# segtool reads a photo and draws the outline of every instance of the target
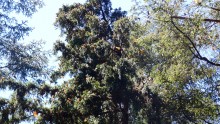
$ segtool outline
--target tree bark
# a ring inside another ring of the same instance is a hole
[[[129,117],[128,112],[128,100],[125,100],[123,104],[124,106],[122,110],[122,124],[128,124]]]

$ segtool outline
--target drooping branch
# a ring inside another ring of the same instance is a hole
[[[192,20],[193,18],[186,17],[180,16],[171,16],[171,19],[184,19],[182,20],[187,19]],[[220,23],[220,20],[212,19],[202,19],[202,21],[209,22],[213,22]]]
[[[174,17],[173,15],[171,18],[171,22],[176,29],[189,41],[195,51],[195,53],[190,47],[190,51],[192,52],[195,57],[208,63],[215,66],[220,66],[220,63],[216,63],[211,61],[205,57],[201,55],[199,51],[193,41],[190,37],[191,36],[189,36],[178,27],[174,22],[172,17]],[[186,18],[182,17],[184,18],[177,18],[180,19],[188,19]],[[220,23],[220,20],[219,21]]]

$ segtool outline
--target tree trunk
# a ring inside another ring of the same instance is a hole
[[[129,117],[128,112],[128,106],[129,108],[128,104],[129,106],[128,102],[127,97],[125,101],[124,99],[123,106],[124,104],[122,111],[122,124],[128,124]]]

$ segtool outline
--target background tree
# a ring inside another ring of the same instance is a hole
[[[42,71],[43,68],[45,68],[46,58],[41,51],[41,44],[37,42],[33,42],[29,44],[25,45],[22,44],[25,44],[17,41],[24,39],[22,38],[29,33],[32,29],[26,25],[27,21],[19,19],[17,20],[15,16],[17,14],[22,14],[25,16],[30,17],[33,13],[37,11],[37,8],[42,7],[43,3],[39,0],[36,1],[18,0],[19,1],[2,0],[0,4],[0,23],[1,21],[0,28],[0,54],[1,58],[0,65],[0,77],[4,77],[8,76],[16,78],[24,78],[28,75],[36,76],[37,73]]]
[[[40,106],[36,100],[34,102],[34,98],[33,94],[37,96],[34,91],[38,88],[37,83],[26,83],[26,81],[30,79],[37,78],[42,75],[45,76],[46,64],[47,62],[46,53],[42,51],[41,42],[32,42],[26,45],[20,41],[33,29],[29,27],[28,28],[26,20],[17,19],[16,14],[22,14],[27,17],[30,17],[39,8],[43,5],[42,1],[38,0],[18,0],[14,1],[10,0],[1,0],[0,3],[0,57],[1,55],[0,64],[0,87],[1,91],[8,89],[13,92],[11,99],[0,98],[0,123],[5,124],[14,123],[18,123],[25,120],[30,120],[33,112],[37,106]],[[39,102],[42,99],[38,99]],[[37,90],[40,92],[42,90]]]
[[[218,117],[218,102],[219,98],[217,89],[218,83],[218,59],[219,55],[218,48],[218,12],[218,2],[214,1],[207,1],[200,4],[199,5],[192,2],[176,0],[162,1],[146,0],[142,6],[138,6],[135,11],[136,13],[142,15],[139,17],[147,22],[142,25],[149,29],[139,38],[135,38],[139,44],[146,44],[145,48],[155,53],[155,58],[154,60],[152,70],[150,70],[150,74],[153,79],[154,85],[153,90],[158,93],[163,102],[160,108],[160,115],[158,115],[161,119],[161,123],[169,123],[173,122],[182,123],[212,123],[212,120]],[[156,122],[153,117],[151,121]]]

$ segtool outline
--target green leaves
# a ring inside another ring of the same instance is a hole
[[[213,56],[215,52],[210,49],[211,44],[217,42],[213,36],[216,32],[215,28],[218,26],[213,23],[213,19],[217,17],[209,16],[210,12],[208,8],[213,5],[207,2],[197,8],[187,2],[174,0],[174,1],[165,2],[157,1],[145,1],[146,5],[150,5],[144,11],[149,13],[148,22],[145,23],[149,30],[142,37],[138,42],[144,46],[144,49],[151,51],[151,56],[154,56],[151,62],[150,75],[153,79],[153,83],[150,87],[154,92],[158,93],[163,102],[162,108],[160,110],[162,118],[166,118],[169,123],[175,121],[181,123],[188,123],[192,122],[197,123],[202,123],[211,120],[209,118],[216,119],[218,107],[211,106],[217,104],[215,99],[219,97],[215,94],[218,92],[210,87],[216,87],[217,83],[215,79],[218,74],[215,69],[218,68],[210,65],[218,65],[218,63],[211,63],[213,62],[217,62]],[[207,58],[209,52],[213,53]],[[213,26],[210,26],[212,22]],[[175,6],[175,9],[172,7]]]

